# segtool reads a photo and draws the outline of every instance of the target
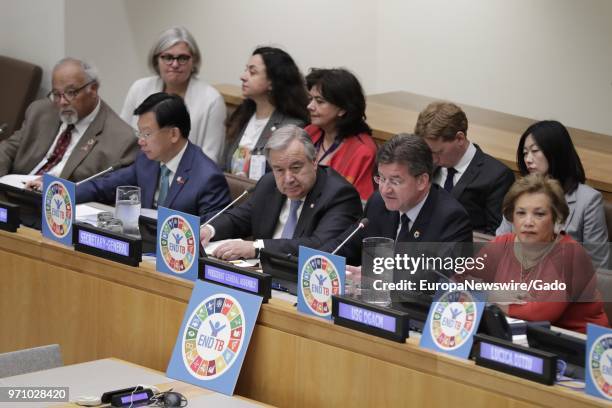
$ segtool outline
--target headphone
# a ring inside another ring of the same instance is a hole
[[[178,392],[166,391],[166,392],[155,394],[151,399],[151,406],[159,407],[164,408],[182,407],[186,407],[188,404],[187,398]]]

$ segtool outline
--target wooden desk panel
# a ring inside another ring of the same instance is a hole
[[[460,104],[466,114],[469,122],[468,135],[469,139],[481,146],[484,151],[500,160],[516,172],[516,149],[520,134],[536,120]],[[373,131],[373,136],[378,143],[383,143],[397,133],[412,133],[420,111],[437,99],[402,91],[371,95],[367,96],[367,120]],[[568,128],[585,168],[588,184],[602,192],[606,200],[612,201],[612,136],[605,135],[574,128]],[[242,102],[240,87],[236,85],[220,84],[215,86],[223,96],[228,107],[232,110]]]
[[[239,395],[278,406],[407,406],[440,406],[444,405],[513,407],[548,406],[557,408],[583,406],[606,406],[605,402],[561,387],[549,387],[475,366],[473,362],[449,357],[418,348],[415,338],[401,344],[377,338],[297,313],[291,304],[272,298],[269,304],[263,305],[237,387]],[[65,363],[70,364],[113,356],[154,369],[165,371],[191,291],[192,283],[155,272],[152,265],[133,268],[87,255],[42,239],[39,232],[22,227],[16,235],[0,231],[0,320],[4,324],[0,340],[0,352],[53,343],[60,343]],[[318,379],[314,373],[323,373]]]

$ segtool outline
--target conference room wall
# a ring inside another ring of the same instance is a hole
[[[44,96],[50,89],[50,70],[54,63],[65,54],[64,30],[65,26],[64,13],[65,0],[0,0],[0,55],[4,55],[36,64],[43,68],[43,74],[39,96]]]
[[[192,31],[200,45],[204,58],[201,77],[211,83],[239,83],[238,79],[248,55],[255,45],[272,43],[287,48],[304,71],[311,66],[347,66],[357,74],[369,94],[395,90],[404,90],[519,115],[537,118],[556,118],[571,126],[612,135],[612,121],[608,118],[612,107],[612,24],[612,3],[608,0],[377,0],[313,0],[306,2],[271,0],[205,0],[179,0],[170,2],[158,0],[54,0],[65,8],[64,30],[49,33],[51,43],[64,44],[66,53],[90,58],[99,66],[103,80],[102,95],[118,110],[129,86],[135,79],[150,74],[145,64],[147,51],[160,31],[172,25],[183,24]],[[28,39],[38,30],[38,23],[29,22],[10,50],[32,47]],[[14,8],[24,8],[19,0],[0,0]],[[23,22],[15,21],[11,25],[15,31]],[[41,18],[39,22],[42,27],[51,23]]]

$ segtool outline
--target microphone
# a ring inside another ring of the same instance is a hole
[[[246,195],[252,193],[255,189],[255,187],[251,187],[250,189],[246,190],[239,196],[222,209],[216,214],[203,224],[199,227],[201,228],[205,227],[207,225],[223,213]]]
[[[359,223],[359,224],[347,238],[332,252],[332,255],[334,255],[361,229],[365,228],[368,224],[369,220],[367,218],[363,218]]]
[[[130,164],[131,164],[131,162],[123,160],[116,163],[104,170],[76,183],[75,185],[78,186],[86,182],[90,181],[107,173],[124,167]]]

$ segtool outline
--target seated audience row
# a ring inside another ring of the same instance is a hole
[[[332,252],[354,229],[364,213],[370,222],[338,252],[347,258],[349,273],[360,274],[362,239],[368,237],[387,237],[398,243],[427,242],[472,242],[472,231],[503,234],[515,229],[515,234],[498,237],[494,245],[536,241],[545,244],[585,242],[587,252],[598,266],[607,265],[609,254],[601,194],[585,185],[585,172],[567,131],[558,121],[535,122],[522,134],[516,156],[521,174],[549,175],[546,179],[525,178],[515,182],[512,171],[468,140],[468,118],[458,105],[447,102],[433,102],[419,114],[414,135],[399,134],[377,149],[366,121],[364,92],[355,75],[344,69],[312,69],[304,79],[290,55],[274,47],[259,47],[253,52],[241,77],[244,101],[227,120],[227,143],[224,130],[225,106],[218,92],[196,77],[202,56],[188,31],[176,27],[164,33],[151,51],[150,62],[158,76],[138,80],[130,89],[121,114],[137,131],[121,120],[98,96],[99,80],[90,64],[71,58],[62,59],[53,69],[50,100],[36,101],[29,107],[23,127],[0,145],[0,175],[11,173],[38,175],[48,173],[77,182],[113,165],[125,168],[77,186],[77,202],[98,201],[113,204],[117,185],[140,185],[144,209],[163,206],[198,215],[205,222],[231,201],[221,165],[229,172],[259,180],[250,197],[201,229],[202,244],[231,237],[250,240],[226,242],[216,249],[215,256],[228,260],[256,257],[261,249],[297,255],[300,244]],[[574,306],[575,293],[561,293],[562,301],[546,304],[513,305],[507,310],[518,317],[544,316],[563,326],[583,331],[585,321],[603,322],[592,279],[578,285],[594,295],[591,306]],[[525,263],[529,250],[491,253],[499,267],[495,280],[513,278],[518,264],[522,279],[529,271]],[[562,260],[568,253],[552,249],[529,263],[548,272],[552,254]],[[577,270],[588,258],[576,244],[568,261]],[[39,178],[27,184],[31,188],[40,188]],[[576,280],[566,267],[564,278]],[[558,184],[564,193],[558,198]]]

